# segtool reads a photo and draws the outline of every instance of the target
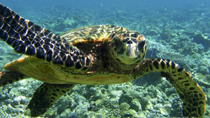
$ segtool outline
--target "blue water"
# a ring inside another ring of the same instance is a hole
[[[184,0],[186,1],[180,0],[169,0],[171,1],[165,0],[158,0],[160,1],[152,0],[140,0],[142,1],[136,0],[131,0],[133,1],[125,0],[83,0],[70,0],[72,1],[66,0],[62,0],[62,2],[58,0],[50,0],[52,1],[46,0],[36,0],[38,1],[30,0],[16,0],[14,4],[14,1],[12,0],[1,0],[1,4],[2,2],[3,4],[13,6],[21,5],[40,6],[37,8],[41,8],[47,6],[61,5],[71,7],[97,7],[103,4],[104,6],[109,8],[112,7],[126,9],[132,8],[137,9],[148,8],[151,10],[153,10],[155,8],[162,8],[165,6],[176,9],[181,8],[189,8],[204,7],[208,8],[209,3],[210,4],[208,0],[198,0],[200,1],[194,0]],[[137,8],[134,8],[135,7]]]
[[[42,23],[47,20],[56,22],[57,19],[61,18],[65,19],[66,18],[78,18],[74,19],[80,24],[76,27],[80,27],[84,25],[112,24],[124,26],[133,29],[131,30],[136,30],[140,31],[144,33],[145,26],[158,25],[152,21],[159,20],[163,22],[161,23],[173,21],[187,22],[190,20],[195,20],[199,17],[210,17],[209,13],[205,14],[206,10],[209,10],[210,1],[209,3],[208,0],[174,0],[167,1],[169,0],[140,0],[142,1],[134,0],[131,1],[127,0],[115,0],[111,1],[105,0],[62,0],[62,2],[57,0],[35,0],[37,1],[31,0],[16,0],[15,3],[11,0],[1,0],[1,3],[11,8],[16,12],[25,18],[32,20],[34,22],[51,30],[47,23],[44,26]],[[89,23],[84,24],[80,23],[77,19],[85,20]],[[191,11],[197,9],[202,9],[205,11],[199,11],[193,15],[193,11]],[[142,27],[137,28],[131,25],[138,25]],[[153,24],[149,24],[151,20]],[[149,21],[142,21],[146,19]],[[56,33],[59,30],[55,30]],[[61,32],[59,28],[60,33]]]
[[[10,8],[23,17],[57,34],[73,29],[86,26],[105,24],[110,24],[122,26],[130,29],[131,30],[135,30],[143,34],[147,39],[148,49],[146,57],[149,58],[168,58],[178,63],[189,71],[199,84],[201,84],[206,94],[210,93],[209,85],[210,81],[210,27],[210,0],[1,0],[0,3]],[[135,85],[146,87],[156,86],[160,83],[163,87],[157,88],[168,95],[171,91],[175,93],[177,92],[173,89],[168,89],[169,85],[160,82],[160,76],[158,75],[149,75],[132,83]],[[170,106],[175,110],[168,115],[160,115],[154,110],[146,117],[159,117],[180,116],[181,107]],[[71,117],[82,116],[79,112],[71,112]],[[0,47],[0,53],[6,53],[1,49],[4,47]],[[207,109],[206,116],[210,116],[210,113]],[[159,98],[158,100],[164,102],[164,98]],[[7,99],[12,99],[12,93]],[[209,101],[206,108],[209,109]],[[79,110],[81,106],[74,108]],[[152,91],[149,87],[147,91]],[[6,111],[3,107],[1,111]],[[4,57],[0,57],[1,61]],[[12,61],[10,59],[6,62]],[[56,109],[59,105],[57,103]],[[109,113],[113,115],[115,113]],[[17,115],[11,115],[15,117]],[[6,99],[5,97],[1,99]],[[72,21],[68,22],[65,21]]]
[[[25,18],[29,19],[38,24],[46,28],[55,32],[62,32],[61,30],[73,29],[76,27],[80,27],[89,25],[108,24],[120,25],[144,33],[146,29],[144,28],[147,26],[153,26],[157,25],[157,22],[162,23],[174,21],[183,22],[187,22],[191,20],[193,22],[200,17],[210,17],[209,13],[205,14],[209,8],[210,3],[206,0],[199,0],[201,1],[193,0],[184,0],[186,1],[178,0],[158,0],[160,1],[152,0],[140,0],[142,1],[134,0],[130,1],[126,0],[102,1],[104,0],[62,0],[62,2],[57,0],[51,0],[49,3],[49,0],[16,0],[15,3],[11,0],[2,0],[1,3],[11,8],[16,12]],[[53,29],[49,26],[51,22],[56,22],[60,19],[67,19],[66,18],[75,19],[78,23],[78,25],[71,27]],[[80,23],[79,19],[83,20]],[[49,23],[45,22],[48,19]],[[201,28],[198,30],[202,30],[202,26]],[[197,10],[198,11],[192,11]]]

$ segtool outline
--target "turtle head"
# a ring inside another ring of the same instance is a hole
[[[145,37],[137,32],[133,32],[135,31],[131,32],[122,32],[115,34],[111,43],[111,53],[114,58],[122,63],[129,65],[130,64],[137,64],[141,62],[144,58],[146,53],[146,46]]]

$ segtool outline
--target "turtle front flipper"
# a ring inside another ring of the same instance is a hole
[[[194,117],[200,117],[204,116],[205,110],[206,95],[205,94],[203,91],[187,71],[179,65],[173,62],[173,61],[162,59],[148,59],[146,60],[145,60],[139,65],[134,70],[136,77],[140,77],[151,72],[161,72],[161,75],[167,79],[175,88],[183,102],[183,116]]]
[[[56,101],[57,100],[63,95],[69,91],[74,87],[74,84],[55,84],[43,83],[36,91],[33,96],[27,108],[29,108],[31,112],[31,116],[34,117],[39,116],[45,113]]]
[[[18,81],[22,79],[25,79],[27,77],[25,75],[17,72],[11,71],[0,71],[0,87],[4,86],[8,84],[10,84],[14,82]]]
[[[62,38],[59,36],[54,34],[48,30],[44,29],[28,20],[21,17],[14,12],[10,9],[0,4],[0,38],[8,44],[13,47],[16,52],[28,55],[34,56],[40,59],[43,59],[49,62],[53,62],[55,64],[65,65],[67,67],[75,67],[75,69],[87,69],[91,64],[90,59],[91,61],[90,56],[88,56],[77,48],[69,44],[66,40],[67,39]]]

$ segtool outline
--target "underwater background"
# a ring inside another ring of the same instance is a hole
[[[80,27],[104,24],[110,24],[122,26],[131,30],[135,30],[144,35],[147,39],[147,45],[148,49],[146,58],[164,58],[170,59],[183,66],[186,70],[190,72],[196,81],[207,95],[206,110],[205,117],[210,117],[210,101],[208,100],[210,96],[210,6],[210,0],[35,0],[0,0],[0,3],[10,8],[23,17],[57,34]],[[53,118],[89,118],[103,118],[138,117],[142,118],[151,117],[175,117],[182,116],[182,102],[173,86],[167,81],[161,77],[159,73],[152,73],[143,77],[131,82],[122,84],[94,86],[80,85],[76,85],[72,90],[58,100],[43,116]],[[0,117],[29,117],[27,112],[24,111],[32,96],[35,91],[42,83],[42,82],[30,78],[0,88]],[[9,62],[22,56],[14,53],[13,49],[9,47],[6,43],[0,41],[0,70],[3,70],[4,65]]]

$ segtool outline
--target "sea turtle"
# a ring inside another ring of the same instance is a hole
[[[27,107],[31,112],[31,116],[38,116],[46,112],[48,108],[50,108],[56,100],[73,88],[75,84],[98,85],[125,83],[139,78],[146,74],[153,72],[160,72],[162,76],[167,78],[167,79],[175,88],[183,102],[183,116],[195,116],[200,117],[204,116],[206,96],[203,91],[184,68],[174,62],[167,59],[163,59],[159,58],[155,59],[145,59],[146,47],[145,37],[141,34],[135,31],[132,31],[123,27],[111,25],[105,25],[91,26],[77,29],[58,35],[52,33],[51,31],[44,29],[28,20],[21,17],[10,9],[0,4],[0,38],[9,45],[12,46],[17,53],[24,54],[25,56],[19,59],[6,64],[4,68],[8,71],[0,71],[0,85],[2,86],[23,79],[30,77],[44,82],[36,91]]]

